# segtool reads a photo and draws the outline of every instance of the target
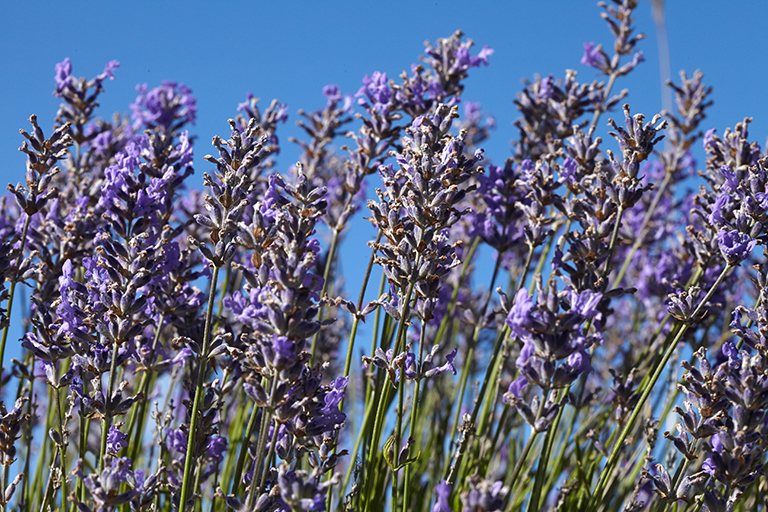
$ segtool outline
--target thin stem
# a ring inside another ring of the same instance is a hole
[[[510,490],[510,494],[524,464],[538,434],[539,433],[532,429],[527,441],[521,454],[518,458],[507,484]],[[514,502],[516,500],[510,500],[510,507]],[[513,509],[509,508],[506,510],[510,511]]]
[[[61,451],[59,445],[54,452],[53,462],[51,465],[49,473],[45,491],[41,505],[40,512],[48,512],[48,503],[51,498],[54,486],[53,483],[54,468],[56,455]]]
[[[153,379],[153,368],[155,355],[166,314],[162,314],[157,325],[154,339],[148,360],[150,365],[143,374],[139,386],[140,392],[143,393],[144,398],[139,405],[132,408],[131,416],[129,422],[128,434],[133,436],[133,442],[129,444],[132,448],[130,457],[135,463],[141,448],[145,418],[149,400],[148,397],[149,388]]]
[[[194,493],[199,492],[200,484],[202,476],[202,461],[198,460],[196,464],[193,492]],[[200,501],[196,501],[193,508],[197,512],[201,512],[202,500]]]
[[[267,474],[268,474],[270,466],[270,460],[274,457],[279,429],[279,426],[276,421],[273,427],[273,431],[270,442],[270,446],[265,459],[266,464],[264,465],[264,469],[261,475],[258,488],[263,489]]]
[[[248,448],[253,431],[255,427],[259,409],[257,405],[254,403],[244,437],[242,443],[235,470],[234,477],[232,481],[230,494],[237,496],[239,489]]]
[[[478,320],[473,333],[461,374],[460,382],[458,388],[458,393],[453,399],[451,405],[456,404],[456,414],[451,434],[451,446],[453,444],[458,428],[463,399],[470,371],[470,367],[479,337],[485,315],[493,290],[494,285],[499,272],[503,253],[499,251],[492,275],[489,288],[489,294],[478,316]],[[526,269],[530,264],[532,254],[532,250],[530,250],[526,262]],[[451,477],[453,476],[451,472],[448,479],[449,484],[453,484]],[[520,281],[524,281],[526,273],[524,271]],[[494,351],[494,359],[498,350],[497,346]],[[477,414],[475,413],[472,420],[473,424]],[[457,461],[461,463],[461,457]]]
[[[546,474],[546,469],[548,465],[549,458],[556,429],[551,425],[547,431],[541,448],[538,465],[534,481],[534,487],[531,494],[531,498],[529,502],[528,512],[538,512],[539,508],[539,502],[542,488]],[[560,407],[559,414],[564,408]],[[542,403],[544,403],[544,396],[542,396]]]
[[[624,211],[624,207],[620,204],[618,207],[617,214],[609,244],[604,268],[602,274],[602,279],[606,280],[610,273],[611,269],[611,262],[616,243],[618,238],[618,234]]]
[[[369,468],[375,467],[376,456],[383,426],[383,422],[387,407],[387,403],[392,386],[387,384],[385,379],[379,398],[371,443],[369,447]],[[400,323],[395,341],[395,346],[393,354],[398,355],[401,349],[401,342],[404,337],[406,330],[408,318],[410,314],[410,304],[415,282],[412,280],[409,284],[408,288],[402,308]],[[368,478],[366,485],[366,490],[368,490],[372,479]],[[418,257],[415,267],[418,269],[419,261]],[[370,494],[366,492],[367,497]]]
[[[79,445],[79,458],[84,460],[86,456],[88,428],[89,424],[84,415],[81,415],[80,420]],[[77,479],[75,493],[81,502],[85,500],[84,492],[86,492],[81,479]],[[73,501],[71,512],[75,511],[77,507]]]
[[[26,448],[26,455],[24,463],[24,473],[25,475],[23,485],[21,491],[21,497],[19,502],[28,505],[27,500],[29,496],[30,484],[30,474],[32,454],[31,455],[32,421],[27,421],[25,425],[24,444]],[[27,413],[31,419],[32,416],[32,407],[34,395],[33,391],[34,383],[34,378],[30,376],[29,385],[27,407]],[[31,355],[31,364],[34,364],[35,358]]]
[[[494,356],[490,365],[488,365],[485,376],[483,380],[481,388],[470,418],[470,423],[474,425],[482,405],[485,394],[490,381],[489,377],[492,373],[494,367],[497,363],[497,357],[501,352],[500,347],[502,346],[504,338],[509,334],[509,330],[506,326],[497,338],[494,348]],[[453,463],[449,468],[446,468],[446,477],[447,483],[452,485],[454,481],[456,472],[461,463],[463,456],[463,447],[460,446]],[[467,442],[465,437],[464,442]]]
[[[333,259],[334,259],[340,232],[340,231],[334,228],[331,243],[326,259],[323,276],[324,282],[320,294],[321,299],[324,298],[328,285]],[[320,331],[319,331],[313,336],[310,353],[311,354],[310,365],[314,358]],[[319,322],[322,318],[323,308],[321,305],[318,309],[317,319]]]
[[[377,249],[376,248],[382,236],[382,231],[380,230],[371,253],[356,307],[359,314],[361,310],[367,286],[372,270]],[[355,316],[351,329],[347,350],[343,375],[345,378],[349,376],[351,369],[351,364],[355,340],[360,319],[358,316]],[[339,411],[343,410],[344,400],[344,396],[339,404]]]
[[[4,356],[6,344],[11,322],[10,322],[16,286],[18,281],[20,267],[23,261],[24,251],[31,218],[27,213],[23,228],[19,253],[16,263],[16,267],[9,291],[9,295],[7,303],[7,313],[8,323],[3,329],[2,337],[0,340],[0,369],[4,368]],[[2,392],[2,379],[0,379],[0,395]]]
[[[119,347],[117,343],[113,343],[113,347],[110,365],[110,371],[108,381],[108,387],[105,399],[105,413],[101,421],[101,442],[99,462],[99,472],[101,473],[104,469],[105,460],[107,445],[107,440],[109,429],[111,425],[111,403],[116,370],[116,363],[118,355],[118,349]]]
[[[58,389],[53,389],[56,396],[55,405],[60,427],[59,433],[61,438],[62,445],[59,447],[60,455],[61,483],[62,487],[62,510],[64,507],[68,496],[67,487],[67,480],[68,475],[66,463],[66,450],[67,442],[65,436],[65,420],[62,412],[60,390]]]
[[[354,448],[350,455],[350,462],[345,475],[341,489],[341,493],[345,492],[350,480],[353,470],[355,466],[354,461],[357,453],[358,453],[364,434],[368,429],[370,422],[370,420],[373,416],[373,404],[371,401],[365,409],[363,423],[356,439]]]
[[[189,496],[191,484],[190,478],[192,466],[192,459],[194,459],[194,444],[198,422],[198,417],[203,396],[203,391],[207,366],[209,340],[211,333],[213,311],[216,295],[218,277],[220,268],[217,266],[214,267],[209,294],[209,298],[206,316],[202,348],[198,360],[198,375],[196,389],[190,421],[181,495],[179,505],[181,512],[186,511],[186,504]]]
[[[588,512],[594,511],[602,498],[602,492],[618,459],[622,447],[640,413],[643,406],[650,395],[653,388],[681,339],[692,324],[686,321],[681,327],[672,341],[667,348],[662,359],[656,367],[654,372],[637,403],[619,438],[614,442],[614,447],[597,483],[595,490],[591,497],[587,507]],[[698,304],[690,318],[696,318],[714,293],[732,267],[730,265],[726,265],[703,299]]]
[[[480,237],[475,237],[470,247],[470,249],[463,263],[458,281],[452,292],[451,298],[447,309],[447,313],[443,316],[436,335],[434,341],[435,344],[439,344],[441,341],[450,319],[454,318],[454,312],[458,297],[458,295],[474,254],[480,242]]]
[[[602,114],[605,110],[605,105],[607,101],[616,79],[618,75],[614,71],[609,77],[605,90],[601,104],[595,109],[594,113],[593,118],[589,126],[588,132],[592,133],[596,127],[598,121]]]
[[[398,407],[396,413],[396,424],[394,438],[394,449],[393,466],[396,468],[399,464],[399,453],[401,448],[402,438],[402,422],[404,413],[405,389],[405,383],[406,379],[404,373],[406,368],[402,368],[400,378],[398,384]],[[392,510],[397,510],[398,506],[398,478],[399,470],[394,468],[392,478]]]
[[[411,418],[409,430],[409,438],[414,437],[415,433],[418,415],[419,395],[421,379],[421,375],[417,375],[412,401],[411,414]],[[410,488],[410,482],[411,466],[410,462],[405,469],[403,497],[403,512],[408,512],[408,500]],[[419,348],[420,352],[418,361],[417,368],[421,369],[421,363],[424,359],[424,355],[426,340],[426,322],[422,321],[419,343]]]
[[[643,219],[641,226],[637,232],[637,236],[633,245],[625,258],[621,268],[615,280],[610,289],[614,289],[620,286],[624,276],[629,267],[635,253],[643,243],[644,234],[648,224],[657,207],[660,200],[667,188],[671,182],[672,173],[667,172],[663,181],[656,193]]]
[[[270,395],[269,399],[268,408],[262,412],[262,418],[259,433],[259,437],[257,441],[257,450],[254,459],[256,464],[253,473],[253,477],[251,481],[251,489],[248,500],[249,509],[253,504],[254,500],[261,490],[261,482],[259,479],[259,488],[254,488],[258,477],[261,473],[262,465],[268,466],[265,462],[264,452],[266,448],[266,438],[268,433],[268,429],[272,418],[272,410],[268,409],[275,403],[275,397],[278,381],[278,377],[273,375],[272,379]]]

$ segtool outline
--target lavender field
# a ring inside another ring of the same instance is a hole
[[[647,53],[659,49],[661,67],[669,63],[662,1],[613,0],[582,7],[602,23],[567,70],[496,87],[515,112],[511,145],[490,152],[498,121],[466,91],[494,64],[497,52],[478,34],[451,33],[429,42],[400,75],[372,69],[349,91],[331,83],[316,94],[318,109],[243,92],[243,102],[220,113],[219,135],[203,133],[194,126],[205,99],[179,80],[137,86],[134,101],[114,113],[101,107],[121,78],[119,61],[108,61],[96,76],[80,77],[77,54],[46,70],[59,108],[51,119],[31,111],[16,140],[3,140],[3,148],[20,145],[27,167],[5,171],[12,182],[0,200],[0,511],[191,512],[355,511],[752,512],[768,510],[768,482],[764,475],[768,436],[768,152],[749,129],[752,119],[737,111],[734,125],[712,125],[708,117],[720,95],[697,68],[685,69],[663,85],[662,103],[647,112],[630,105]],[[656,24],[640,26],[637,13],[653,8]]]

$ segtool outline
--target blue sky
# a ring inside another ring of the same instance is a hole
[[[138,83],[159,84],[162,79],[186,83],[198,97],[197,148],[198,175],[205,167],[202,161],[212,135],[227,133],[226,120],[249,91],[267,103],[274,97],[289,105],[292,115],[282,135],[295,133],[296,108],[313,109],[322,107],[321,87],[336,82],[344,92],[355,93],[363,75],[379,69],[393,76],[410,66],[422,49],[423,40],[447,36],[459,27],[480,46],[487,44],[495,49],[490,66],[472,73],[464,97],[479,102],[497,118],[498,126],[486,155],[498,162],[506,157],[516,115],[512,102],[522,79],[536,73],[562,75],[565,68],[578,69],[581,82],[597,78],[595,71],[579,65],[583,41],[612,42],[595,2],[542,0],[523,2],[356,2],[352,1],[296,2],[46,2],[5,4],[0,27],[0,65],[5,79],[0,82],[0,149],[2,182],[17,181],[22,177],[24,158],[17,150],[22,140],[17,128],[26,127],[29,114],[37,113],[43,127],[50,124],[58,103],[52,95],[54,64],[70,56],[76,75],[93,76],[112,58],[122,62],[114,81],[106,83],[101,115],[108,116],[115,110],[127,111]],[[715,0],[671,1],[666,6],[673,78],[679,69],[702,69],[714,90],[715,104],[705,125],[717,127],[719,133],[748,115],[756,116],[752,131],[761,143],[768,130],[766,116],[766,45],[761,23],[768,14],[768,3],[759,1],[727,3]],[[648,38],[639,44],[647,59],[631,76],[619,81],[618,88],[631,87],[630,101],[634,110],[651,115],[660,109],[659,73],[655,33],[649,0],[641,0],[636,23]],[[297,155],[286,141],[281,163],[285,169]]]
[[[121,61],[115,80],[106,82],[100,115],[108,118],[114,110],[128,112],[138,84],[158,85],[163,80],[174,80],[190,86],[198,100],[198,120],[191,133],[197,135],[195,176],[190,181],[200,187],[202,172],[210,168],[201,158],[211,152],[210,137],[229,133],[226,122],[249,91],[261,98],[264,106],[273,98],[288,104],[291,116],[279,133],[283,146],[277,170],[286,171],[298,155],[287,136],[301,134],[294,125],[297,109],[313,110],[323,107],[322,86],[336,82],[344,93],[356,93],[363,76],[379,69],[393,77],[416,61],[425,41],[447,36],[460,28],[479,45],[495,48],[489,67],[472,71],[463,99],[482,102],[483,108],[495,116],[498,128],[486,146],[486,157],[499,164],[509,155],[509,140],[516,135],[511,123],[517,116],[512,102],[525,76],[554,74],[561,77],[567,68],[578,70],[580,82],[599,78],[595,70],[579,65],[585,40],[611,45],[612,38],[594,1],[573,1],[379,2],[330,1],[316,2],[186,2],[16,2],[4,4],[0,27],[0,98],[0,183],[22,181],[24,166],[19,128],[28,128],[27,117],[35,113],[48,134],[58,103],[52,95],[55,64],[70,56],[76,76],[94,77],[111,58]],[[763,146],[768,129],[768,97],[764,92],[768,71],[763,21],[768,18],[768,3],[760,1],[725,2],[713,0],[681,1],[667,1],[666,12],[673,79],[679,69],[704,71],[706,82],[714,87],[714,104],[703,127],[716,127],[719,133],[748,115],[755,116],[751,136]],[[646,112],[648,119],[662,108],[656,38],[649,0],[641,0],[637,13],[637,25],[648,37],[638,45],[647,58],[631,75],[618,81],[617,90],[629,87],[632,112]],[[347,242],[360,247],[372,236],[369,225],[357,223]],[[347,282],[355,297],[359,276],[349,275]],[[696,147],[701,169],[704,154]]]

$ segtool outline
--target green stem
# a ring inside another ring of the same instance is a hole
[[[519,475],[536,438],[539,433],[532,429],[531,432],[521,454],[516,461],[513,471],[508,481],[507,485],[510,491],[510,496],[512,493],[513,487]],[[511,500],[509,505],[512,505],[515,500]]]
[[[345,475],[341,489],[341,493],[345,492],[351,478],[351,475],[355,467],[354,461],[357,453],[358,453],[363,437],[369,426],[370,420],[373,416],[373,404],[371,401],[365,409],[363,423],[356,439],[354,448],[350,455],[350,462]]]
[[[132,447],[130,458],[135,463],[138,457],[142,444],[144,424],[149,400],[148,395],[150,386],[153,381],[154,373],[153,365],[155,364],[154,358],[162,330],[165,314],[161,314],[158,325],[157,325],[152,347],[148,360],[150,365],[143,374],[139,386],[140,392],[143,393],[144,399],[140,401],[140,404],[135,404],[131,412],[131,416],[129,421],[128,434],[133,436],[132,442],[128,444]]]
[[[417,375],[412,402],[410,427],[409,428],[409,437],[414,437],[418,415],[419,395],[421,379],[421,375]],[[409,463],[405,468],[403,498],[403,512],[408,512],[409,495],[410,487],[410,477],[412,464]],[[421,369],[421,363],[424,359],[424,350],[426,342],[426,322],[422,321],[419,344],[420,353],[416,368]]]
[[[261,489],[261,480],[257,480],[262,470],[262,464],[269,466],[265,462],[264,452],[266,448],[266,439],[273,412],[271,408],[275,402],[275,397],[278,381],[277,376],[272,376],[271,388],[268,406],[262,413],[262,417],[259,432],[259,437],[257,441],[257,450],[254,459],[256,464],[253,473],[248,501],[248,507],[251,508]],[[258,483],[259,487],[253,487]]]
[[[618,238],[618,234],[621,224],[624,211],[624,207],[620,204],[618,207],[617,214],[609,244],[604,268],[602,274],[602,279],[607,280],[611,270],[611,262],[616,242]],[[607,288],[607,282],[606,284],[606,290]]]
[[[333,259],[334,259],[340,232],[339,230],[334,229],[331,244],[326,259],[323,276],[324,282],[320,294],[321,300],[325,296],[328,285]],[[311,354],[310,365],[314,358],[320,331],[319,331],[313,336],[310,353]],[[321,305],[318,309],[317,319],[318,321],[322,320],[323,307]]]
[[[618,75],[614,72],[609,75],[609,79],[607,83],[601,104],[595,109],[593,117],[589,127],[589,133],[593,132],[600,117],[605,109],[605,105],[607,101],[616,79]]]
[[[234,477],[232,481],[230,494],[237,496],[242,477],[242,473],[247,453],[248,446],[255,427],[258,414],[258,406],[254,403],[244,437],[242,443],[235,470]]]
[[[650,380],[645,388],[621,434],[615,443],[609,458],[601,474],[594,492],[591,497],[587,507],[587,512],[593,512],[602,498],[603,488],[610,477],[613,469],[618,460],[623,444],[633,427],[635,422],[640,414],[642,408],[678,344],[691,325],[690,321],[686,322],[681,327],[672,341],[667,348],[662,359],[656,367]],[[730,265],[726,265],[703,299],[698,304],[690,318],[696,318],[714,293],[732,267]]]
[[[279,426],[275,420],[272,436],[270,442],[270,447],[265,458],[264,459],[266,463],[259,482],[259,489],[263,489],[267,475],[269,471],[271,463],[271,459],[274,457],[279,429]],[[268,426],[267,431],[268,433]]]
[[[637,236],[633,245],[625,258],[621,268],[615,280],[610,289],[614,289],[620,286],[624,276],[629,267],[635,253],[643,243],[645,230],[653,214],[654,214],[660,200],[671,181],[672,173],[667,172],[663,181],[656,193],[643,219],[641,226],[637,232]]]
[[[382,231],[380,230],[370,256],[368,264],[359,295],[356,307],[359,314],[361,310],[368,282],[371,274],[376,252],[376,248],[382,236]],[[353,321],[350,333],[344,369],[344,378],[348,377],[350,373],[354,346],[357,331],[360,318],[356,316]],[[343,410],[344,398],[339,403],[339,411]],[[385,281],[385,276],[382,274],[382,280]]]
[[[23,504],[29,508],[29,504],[26,499],[29,499],[31,459],[32,459],[31,449],[32,431],[32,421],[27,421],[25,425],[24,444],[26,448],[24,466],[24,473],[25,475],[19,502]],[[34,385],[34,377],[30,376],[29,385],[27,407],[27,414],[32,418],[32,407],[34,395],[33,391]],[[35,361],[35,356],[30,356],[32,366]]]
[[[111,426],[111,403],[116,370],[116,363],[118,355],[118,349],[119,347],[117,343],[113,343],[113,347],[110,365],[110,371],[108,381],[108,389],[105,398],[105,413],[101,421],[101,442],[99,462],[99,472],[103,472],[105,461],[107,440],[110,424]]]
[[[193,493],[197,493],[199,491],[202,474],[202,461],[198,460],[196,464],[194,482]],[[200,501],[195,501],[194,508],[195,512],[201,512],[202,500]]]
[[[479,337],[485,315],[493,290],[494,285],[499,272],[503,253],[499,252],[496,261],[492,275],[489,288],[489,294],[478,316],[477,322],[468,349],[465,361],[462,370],[457,395],[453,397],[451,404],[456,406],[456,413],[451,434],[451,445],[453,445],[460,421],[461,407],[470,371],[471,364]],[[456,467],[455,463],[449,467],[448,484],[453,484],[452,478]],[[526,270],[530,263],[533,250],[530,250],[526,262]],[[527,272],[524,271],[520,281],[524,281]],[[499,348],[495,346],[493,359],[494,359]],[[472,422],[474,423],[477,415],[476,412],[473,416]],[[461,456],[457,460],[460,465],[461,462]],[[484,380],[484,389],[486,383]]]
[[[387,384],[385,379],[379,398],[372,437],[369,447],[368,467],[372,469],[376,467],[377,453],[387,407],[387,403],[392,386]],[[401,349],[401,343],[407,329],[407,324],[410,311],[410,304],[415,282],[411,280],[403,302],[401,316],[395,343],[393,354],[398,355]],[[372,478],[367,478],[366,487],[369,491]],[[415,267],[418,268],[419,262],[418,258]],[[366,502],[366,509],[370,503]],[[366,492],[366,496],[369,496],[369,492]]]
[[[209,295],[204,331],[203,342],[201,352],[198,359],[198,375],[196,389],[190,421],[182,487],[179,506],[181,512],[186,511],[186,504],[189,496],[191,483],[190,478],[192,466],[192,462],[194,458],[194,443],[197,429],[200,407],[202,402],[207,364],[209,340],[211,333],[213,311],[216,295],[216,290],[219,272],[219,266],[214,266]]]
[[[80,418],[79,447],[79,458],[84,461],[85,458],[87,445],[87,430],[85,417],[82,414]],[[85,502],[85,495],[84,497],[85,490],[81,479],[78,478],[76,485],[75,494],[81,502]],[[78,509],[74,501],[69,512],[74,512]]]
[[[48,512],[48,503],[52,496],[54,486],[53,483],[54,468],[56,455],[58,454],[60,448],[58,445],[54,453],[54,458],[53,456],[54,463],[51,464],[45,491],[43,498],[41,507],[40,512]]]
[[[449,320],[454,318],[454,312],[458,297],[458,294],[462,286],[465,276],[475,252],[480,242],[480,237],[475,237],[470,247],[470,249],[464,261],[458,281],[452,292],[451,298],[447,310],[447,314],[443,316],[434,341],[435,344],[439,344],[447,327]]]
[[[405,368],[402,368],[400,378],[398,384],[398,407],[396,413],[396,424],[394,438],[394,452],[392,464],[396,468],[399,466],[399,453],[401,448],[402,438],[402,422],[404,411],[405,383],[406,379],[404,375]],[[393,511],[398,509],[398,488],[399,484],[398,479],[399,471],[393,468],[392,475],[392,502],[391,506]]]
[[[59,421],[60,428],[59,432],[61,437],[62,444],[59,448],[60,454],[61,484],[62,486],[62,510],[63,510],[68,496],[67,487],[67,483],[68,475],[66,463],[66,453],[67,441],[65,435],[65,423],[64,416],[62,412],[60,390],[55,388],[53,391],[56,396],[56,411]]]
[[[361,312],[365,294],[372,270],[378,245],[383,233],[380,229],[379,231],[371,253],[364,277],[357,303],[356,310],[358,314]],[[360,317],[355,316],[351,330],[348,344],[343,377],[347,378],[351,371],[351,364],[353,353],[354,345],[358,328]],[[326,501],[326,509],[331,510],[333,494],[333,486],[329,486]],[[343,411],[346,394],[341,400],[339,404],[339,411]],[[382,290],[386,275],[382,274]],[[333,449],[333,454],[337,453],[337,444]],[[356,447],[355,453],[358,451]]]
[[[31,218],[27,213],[23,229],[19,253],[17,258],[14,276],[11,282],[7,304],[6,312],[8,320],[8,324],[3,329],[2,337],[0,340],[0,369],[4,368],[4,356],[6,344],[11,322],[11,317],[15,291],[19,276],[20,267],[23,261],[23,255],[26,243],[27,235]],[[0,378],[0,395],[2,392],[2,381]]]
[[[491,364],[487,367],[485,376],[483,380],[481,388],[470,418],[470,423],[474,426],[481,406],[490,381],[489,377],[497,363],[497,358],[501,352],[501,348],[504,339],[509,333],[508,327],[505,327],[497,338],[494,348],[493,354],[494,354]],[[448,484],[453,485],[457,470],[460,466],[463,458],[464,446],[459,446],[454,461],[450,466],[446,468],[446,479]],[[468,441],[465,435],[464,442]]]
[[[485,432],[486,426],[490,420],[494,406],[497,400],[501,382],[499,376],[504,366],[505,361],[508,356],[508,347],[509,337],[503,335],[503,343],[501,346],[501,352],[494,351],[490,368],[494,369],[489,378],[487,375],[486,380],[494,383],[492,394],[490,400],[484,400],[484,393],[478,398],[485,403],[478,426],[478,432]],[[518,278],[516,290],[522,289],[526,281],[529,269],[534,253],[534,248],[530,247],[522,274]],[[477,458],[480,448],[480,441],[479,436],[475,443],[475,448],[473,452],[473,457]],[[495,446],[496,439],[502,427],[500,423],[494,441],[493,446]],[[497,362],[500,355],[502,358],[502,363]],[[506,415],[506,407],[503,414]],[[490,452],[493,453],[493,447]]]
[[[547,431],[541,448],[538,465],[534,481],[534,486],[529,503],[528,512],[538,512],[539,508],[539,501],[541,497],[541,490],[545,479],[547,467],[556,429],[552,424]],[[560,407],[558,413],[560,414],[564,407]],[[544,403],[544,395],[541,402]]]

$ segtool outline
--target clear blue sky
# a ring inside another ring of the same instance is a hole
[[[136,95],[135,84],[146,82],[152,87],[167,79],[186,83],[198,98],[197,149],[198,174],[205,168],[201,159],[213,134],[227,134],[226,120],[249,91],[267,103],[274,97],[289,105],[292,115],[282,135],[294,133],[295,110],[322,107],[321,87],[336,82],[344,92],[353,93],[359,88],[362,76],[378,69],[392,76],[409,67],[422,50],[423,40],[443,37],[460,28],[479,45],[489,45],[495,49],[490,66],[472,73],[464,97],[479,102],[498,119],[498,127],[486,154],[498,162],[507,156],[508,141],[514,134],[511,123],[517,115],[511,103],[522,79],[537,73],[562,75],[565,68],[577,69],[582,82],[596,78],[595,71],[579,65],[584,40],[610,44],[610,35],[593,1],[383,2],[336,1],[268,2],[208,2],[187,0],[183,2],[5,2],[0,23],[0,95],[0,179],[4,182],[21,180],[24,158],[17,150],[22,139],[18,132],[30,114],[37,113],[43,127],[49,125],[58,103],[52,95],[54,64],[70,56],[76,76],[94,77],[111,58],[121,61],[115,80],[106,82],[101,114],[107,116],[114,110],[126,111]],[[762,142],[768,131],[766,40],[763,23],[768,17],[768,1],[669,0],[666,5],[673,78],[679,69],[702,69],[715,90],[715,104],[705,125],[718,126],[718,133],[747,115],[754,115],[753,133]],[[653,114],[660,108],[659,75],[655,33],[649,0],[641,0],[636,23],[648,38],[639,44],[648,60],[617,87],[631,86],[633,110]],[[287,168],[296,153],[286,146],[281,163]]]
[[[17,149],[22,141],[18,128],[28,128],[27,117],[35,112],[47,134],[59,102],[52,96],[54,65],[70,56],[75,76],[94,77],[111,58],[122,62],[114,81],[106,81],[100,115],[107,118],[115,110],[127,112],[136,95],[135,84],[158,85],[164,79],[188,84],[198,99],[198,120],[192,131],[197,137],[195,187],[200,185],[202,172],[210,167],[201,157],[212,151],[209,142],[214,134],[228,135],[226,120],[250,91],[267,104],[273,97],[289,105],[291,117],[279,133],[283,145],[278,170],[286,171],[298,154],[287,141],[288,135],[301,135],[295,127],[297,109],[313,110],[323,107],[322,86],[336,82],[345,94],[357,92],[363,76],[379,69],[393,77],[416,61],[425,41],[445,37],[460,28],[479,45],[495,48],[489,67],[472,71],[463,99],[477,101],[496,118],[498,127],[487,146],[486,156],[498,163],[508,156],[509,140],[516,135],[511,123],[517,116],[512,102],[523,78],[537,74],[562,76],[566,68],[578,69],[581,82],[597,79],[596,71],[579,64],[585,40],[611,45],[612,38],[593,0],[571,0],[443,2],[278,1],[218,2],[189,0],[181,2],[5,2],[0,23],[0,98],[0,183],[23,181],[24,157]],[[703,127],[716,127],[719,133],[748,115],[756,117],[750,133],[763,146],[768,129],[768,97],[765,93],[768,71],[764,20],[768,19],[768,1],[667,0],[666,13],[673,79],[679,69],[704,71],[706,82],[714,87],[714,105]],[[651,116],[662,109],[656,39],[649,0],[642,0],[637,12],[637,27],[648,36],[639,44],[647,59],[630,77],[618,80],[617,89],[629,87],[632,110]],[[361,246],[371,236],[369,226],[357,224],[347,243]],[[350,290],[357,290],[360,276],[350,275],[347,280]],[[696,147],[701,168],[703,153]]]

